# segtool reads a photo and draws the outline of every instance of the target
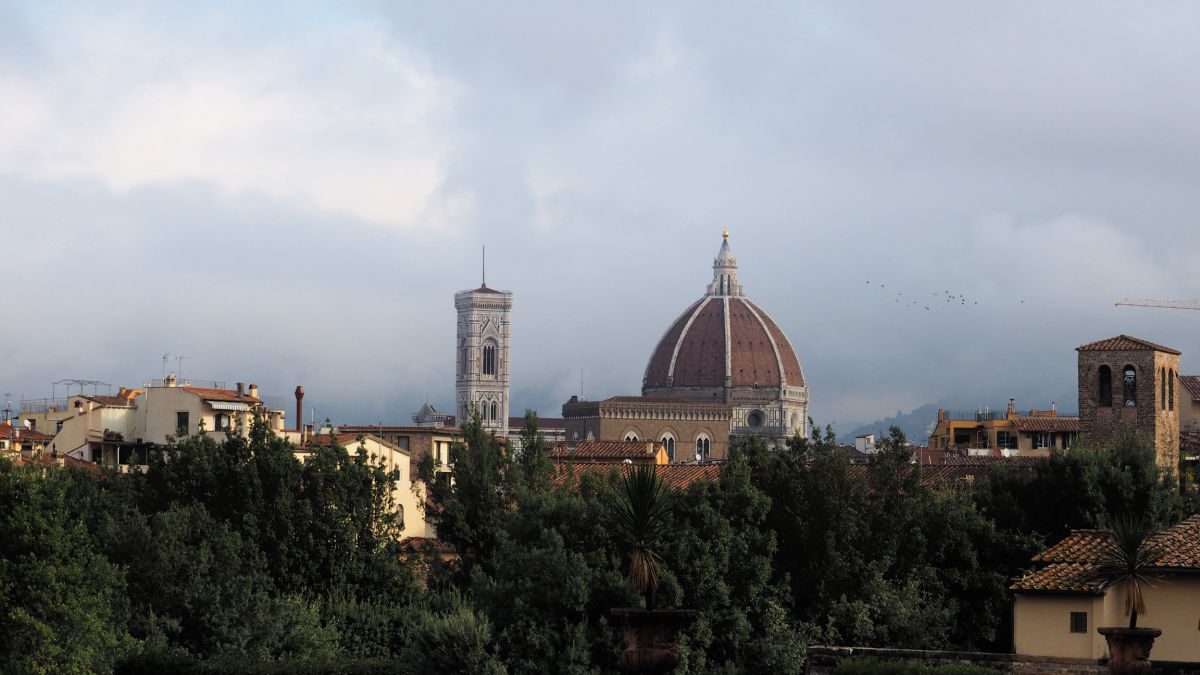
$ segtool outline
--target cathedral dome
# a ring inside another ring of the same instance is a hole
[[[691,305],[672,324],[660,340],[650,359],[645,372],[643,391],[646,395],[672,392],[693,400],[725,399],[726,388],[770,389],[803,388],[805,384],[800,362],[785,334],[765,311],[744,296],[736,277],[737,265],[729,246],[727,231],[714,265],[714,277],[705,296]]]

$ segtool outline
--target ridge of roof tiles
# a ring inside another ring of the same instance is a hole
[[[1194,375],[1181,375],[1179,378],[1181,386],[1191,397],[1193,401],[1200,401],[1200,376]]]
[[[1060,541],[1032,558],[1032,562],[1041,565],[1010,586],[1011,590],[1025,592],[1080,592],[1099,593],[1103,587],[1102,583],[1091,578],[1098,559],[1114,546],[1111,536],[1107,531],[1089,529],[1074,530]],[[1200,573],[1200,514],[1196,514],[1150,537],[1150,543],[1162,552],[1152,569],[1168,572]]]
[[[1118,336],[1097,341],[1077,347],[1077,351],[1133,351],[1152,350],[1177,355],[1182,354],[1178,350],[1138,338],[1122,334]]]
[[[655,471],[662,482],[672,489],[683,489],[698,481],[716,482],[720,479],[721,465],[712,463],[704,464],[677,464],[655,465]],[[556,463],[551,481],[556,486],[577,488],[582,475],[589,473],[598,473],[606,477],[616,472],[623,475],[632,470],[633,465],[607,462]]]
[[[240,396],[236,390],[194,387],[181,387],[179,388],[201,397],[206,400],[214,401],[229,402],[261,403],[260,398],[244,394]]]
[[[623,459],[639,459],[654,458],[662,447],[662,443],[658,441],[575,441],[557,443],[550,451],[550,458],[555,459],[588,458]]]
[[[1042,432],[1081,432],[1080,418],[1073,416],[1017,416],[1014,422],[1017,431]]]

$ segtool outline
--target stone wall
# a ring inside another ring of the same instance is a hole
[[[967,652],[851,647],[811,646],[809,650],[805,670],[806,675],[829,675],[840,661],[847,658],[874,658],[882,660],[914,661],[929,666],[958,663],[990,668],[1002,673],[1009,673],[1013,675],[1104,675],[1108,673],[1107,665],[1093,660],[1025,656],[1005,653]],[[1152,672],[1164,675],[1200,675],[1200,663],[1164,662],[1152,661]]]
[[[1175,405],[1171,407],[1163,396],[1164,390],[1162,373],[1178,373],[1179,355],[1147,350],[1087,350],[1078,352],[1078,388],[1082,444],[1092,447],[1101,447],[1112,444],[1126,429],[1144,435],[1154,443],[1158,462],[1161,467],[1177,470],[1179,451],[1179,393],[1175,392]],[[1126,406],[1123,394],[1123,371],[1126,365],[1132,365],[1136,371],[1136,406]],[[1099,406],[1100,369],[1106,365],[1111,371],[1111,406]]]

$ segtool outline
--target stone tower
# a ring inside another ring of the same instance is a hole
[[[1180,358],[1179,351],[1126,335],[1121,335],[1078,347],[1078,380],[1080,423],[1084,445],[1100,448],[1112,442],[1126,429],[1142,434],[1154,443],[1158,466],[1177,473],[1179,457],[1179,414],[1176,387]]]
[[[457,328],[456,413],[460,425],[478,411],[485,428],[504,438],[508,432],[509,398],[509,330],[513,293],[488,288],[484,282],[479,288],[456,292]]]

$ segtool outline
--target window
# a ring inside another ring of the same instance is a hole
[[[708,459],[710,450],[710,439],[703,436],[696,440],[696,457],[697,461],[704,461]]]
[[[189,433],[190,424],[189,423],[189,412],[185,411],[180,411],[176,413],[176,431],[178,435],[185,435]]]
[[[756,410],[749,413],[747,417],[747,426],[752,427],[759,427],[763,425],[763,412]]]
[[[225,413],[218,413],[214,415],[214,429],[217,431],[227,431],[231,429],[230,416]]]
[[[1161,410],[1167,410],[1168,405],[1167,398],[1167,380],[1165,368],[1160,368],[1160,392]]]
[[[496,375],[496,346],[491,342],[484,344],[483,351],[483,374],[488,375]]]
[[[1099,367],[1097,398],[1097,402],[1100,407],[1110,407],[1112,404],[1112,379],[1111,370],[1107,365]]]
[[[996,444],[998,448],[1009,449],[1017,449],[1017,436],[1006,431],[998,431],[996,437]]]
[[[497,422],[499,420],[498,405],[494,400],[491,404],[491,418],[493,422]]]
[[[669,462],[675,462],[675,440],[672,435],[668,433],[663,435],[662,442],[666,447]]]
[[[640,440],[636,432],[630,432],[626,434],[624,440],[627,442],[636,442]]]
[[[1131,365],[1126,365],[1123,370],[1123,405],[1127,407],[1136,407],[1137,403],[1136,382],[1136,369]]]
[[[410,436],[397,436],[395,439],[395,444],[401,449],[406,451],[410,451]]]
[[[1088,631],[1088,616],[1087,612],[1070,612],[1070,632],[1086,634]]]
[[[1032,442],[1032,447],[1035,449],[1039,449],[1052,447],[1051,438],[1051,434],[1047,432],[1034,432],[1031,434]]]
[[[1168,373],[1168,409],[1173,411],[1175,408],[1175,384],[1176,374],[1174,370],[1170,370]]]

